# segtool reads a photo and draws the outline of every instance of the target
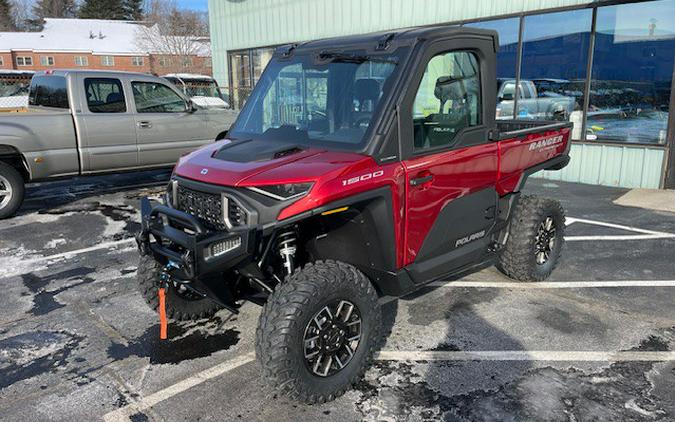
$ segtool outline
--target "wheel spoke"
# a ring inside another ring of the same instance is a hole
[[[322,377],[331,376],[345,368],[354,356],[360,343],[361,334],[361,318],[358,308],[348,300],[336,300],[321,308],[309,321],[305,329],[303,340],[303,353],[307,367],[315,375]]]

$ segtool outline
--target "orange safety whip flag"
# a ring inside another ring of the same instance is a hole
[[[160,330],[160,340],[167,340],[167,324],[166,311],[165,288],[161,287],[158,291],[159,300],[159,304]]]

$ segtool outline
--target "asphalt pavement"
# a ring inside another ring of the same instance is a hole
[[[567,241],[560,266],[547,283],[513,283],[492,267],[460,279],[438,282],[400,300],[382,298],[387,341],[376,362],[353,391],[326,405],[305,406],[277,398],[264,388],[253,353],[253,339],[260,307],[246,303],[237,317],[221,310],[213,320],[169,325],[170,341],[159,341],[158,317],[150,311],[136,290],[137,253],[131,237],[138,228],[138,198],[162,193],[170,172],[160,171],[66,180],[30,186],[26,203],[18,216],[0,223],[0,419],[9,421],[72,420],[196,420],[299,421],[536,420],[559,421],[612,420],[675,421],[675,214],[613,204],[627,190],[531,179],[525,191],[561,199],[568,216]]]

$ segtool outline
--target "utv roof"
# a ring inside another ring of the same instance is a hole
[[[289,44],[279,47],[276,52],[282,54],[292,51],[335,49],[352,48],[356,47],[371,50],[386,50],[389,45],[411,45],[423,40],[433,40],[455,35],[465,35],[481,37],[492,37],[496,52],[499,44],[497,32],[493,30],[443,25],[415,27],[348,36],[328,38],[294,44]]]

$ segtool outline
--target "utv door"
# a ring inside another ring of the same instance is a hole
[[[494,126],[494,99],[485,101],[487,95],[495,92],[494,64],[489,62],[494,54],[489,52],[493,44],[486,40],[453,38],[452,41],[438,42],[428,47],[422,64],[411,84],[401,107],[400,122],[407,186],[405,247],[407,268],[416,284],[429,281],[477,262],[489,244],[490,231],[494,224],[498,196],[495,189],[498,167],[498,144],[489,141],[489,129]]]
[[[180,156],[214,140],[208,133],[205,116],[201,111],[190,112],[186,101],[167,85],[162,83],[146,81],[133,81],[131,83],[136,112],[136,129],[138,144],[139,164],[146,167],[174,164]]]

